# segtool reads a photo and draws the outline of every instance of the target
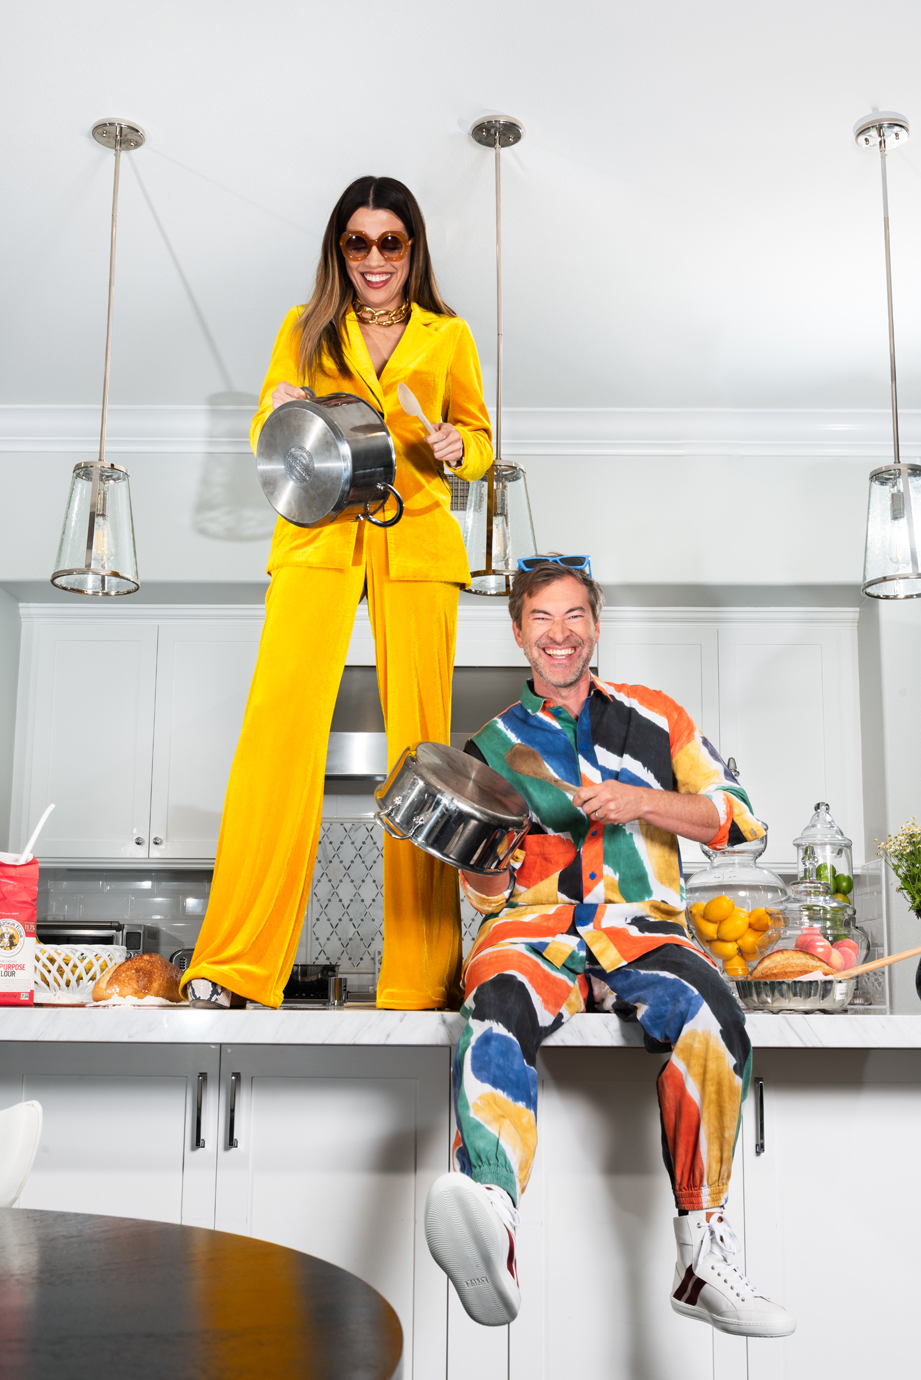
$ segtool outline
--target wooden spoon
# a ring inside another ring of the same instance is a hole
[[[841,970],[835,975],[841,978],[850,978],[885,967],[905,959],[921,955],[921,946],[893,955],[881,958],[871,962],[862,964],[850,969]]]
[[[536,750],[523,744],[515,744],[505,755],[506,762],[516,772],[554,785],[572,797],[581,787],[575,786],[561,779],[548,768]]]
[[[397,389],[398,399],[402,408],[406,414],[415,417],[422,422],[429,435],[434,434],[436,429],[428,420],[415,396],[405,383],[400,382]]]

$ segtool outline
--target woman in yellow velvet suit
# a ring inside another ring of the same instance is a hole
[[[325,766],[331,720],[358,603],[366,593],[376,648],[377,673],[392,767],[403,748],[422,739],[448,742],[458,594],[471,579],[459,526],[450,514],[446,465],[471,482],[483,476],[492,459],[491,433],[476,350],[469,328],[442,301],[434,278],[421,211],[408,188],[390,178],[354,181],[337,203],[325,232],[313,298],[288,313],[278,335],[250,435],[254,448],[268,412],[310,388],[319,395],[345,391],[359,396],[383,413],[396,448],[396,487],[406,503],[403,519],[386,530],[344,514],[326,527],[306,530],[279,518],[270,552],[266,617],[258,659],[226,794],[209,907],[184,984],[193,1005],[228,1006],[246,998],[277,1007],[291,969],[311,884],[320,828]],[[413,847],[384,838],[384,945],[377,1005],[397,1009],[440,1008],[458,1001],[461,939],[456,873]],[[429,419],[440,419],[433,437],[402,411],[396,396],[399,381],[408,383]]]

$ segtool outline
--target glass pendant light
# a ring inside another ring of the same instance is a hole
[[[887,179],[887,156],[890,149],[902,146],[909,140],[909,125],[906,117],[890,112],[878,112],[858,122],[853,131],[859,148],[879,151],[881,171],[889,337],[890,373],[894,464],[880,467],[872,471],[870,478],[863,593],[875,598],[898,599],[921,597],[921,568],[919,562],[917,522],[921,520],[921,465],[903,463],[900,456]]]
[[[536,554],[536,544],[524,470],[519,465],[503,463],[501,450],[503,345],[501,227],[501,149],[511,147],[520,142],[524,132],[521,122],[510,118],[484,118],[475,123],[470,132],[476,143],[495,151],[497,300],[497,389],[494,461],[484,478],[469,485],[463,528],[465,544],[472,575],[471,594],[505,596],[509,594],[519,558]]]
[[[105,451],[112,336],[117,210],[121,152],[139,149],[145,140],[144,131],[134,122],[108,119],[93,126],[92,135],[97,142],[115,151],[115,163],[110,238],[107,323],[99,453],[97,461],[79,463],[74,467],[69,498],[51,584],[58,588],[83,595],[111,596],[135,593],[139,587],[128,470],[105,459]]]

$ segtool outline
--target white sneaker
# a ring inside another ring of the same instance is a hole
[[[780,1337],[790,1335],[796,1328],[796,1320],[788,1311],[759,1292],[730,1260],[741,1247],[724,1214],[716,1212],[707,1223],[706,1212],[700,1211],[676,1218],[674,1223],[678,1254],[671,1303],[675,1312],[709,1323],[718,1330],[735,1335],[758,1337]]]
[[[428,1193],[425,1212],[425,1235],[431,1254],[450,1279],[465,1310],[474,1321],[486,1326],[501,1326],[512,1322],[520,1310],[520,1296],[515,1261],[515,1245],[519,1216],[508,1194],[491,1186],[480,1185],[462,1173],[454,1172],[438,1177]]]

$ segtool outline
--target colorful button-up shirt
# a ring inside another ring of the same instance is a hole
[[[588,818],[559,786],[513,771],[505,756],[518,743],[535,749],[555,777],[577,786],[611,780],[637,786],[703,795],[714,800],[721,824],[707,847],[718,849],[762,836],[766,828],[753,814],[746,793],[683,708],[665,694],[642,686],[605,683],[592,677],[592,687],[577,721],[564,709],[538,697],[528,681],[519,701],[487,724],[467,742],[467,750],[508,779],[529,803],[533,818],[531,829],[511,862],[514,881],[510,897],[488,900],[464,883],[465,891],[476,908],[495,917],[481,929],[474,951],[511,937],[529,918],[559,933],[575,920],[580,931],[595,931],[595,942],[585,937],[606,970],[666,941],[690,943],[685,923],[684,885],[677,836],[643,821],[602,825]],[[599,931],[625,930],[603,942]],[[569,919],[561,909],[572,907]]]

